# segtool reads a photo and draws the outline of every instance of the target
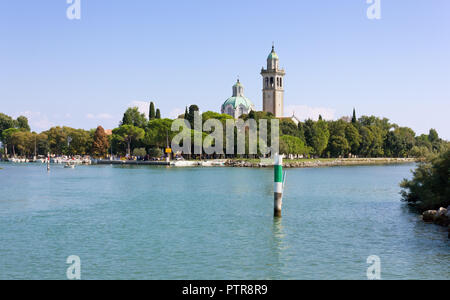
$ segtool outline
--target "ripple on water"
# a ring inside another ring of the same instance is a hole
[[[366,258],[372,254],[381,257],[383,279],[449,279],[450,247],[445,228],[425,224],[400,201],[398,182],[410,175],[411,165],[325,168],[315,169],[288,169],[283,215],[283,219],[273,221],[273,171],[269,169],[213,168],[190,168],[184,169],[139,167],[81,166],[71,171],[55,165],[48,175],[43,165],[21,165],[1,164],[0,181],[0,279],[32,278],[37,279],[64,279],[67,255],[78,255],[82,260],[83,279],[344,279],[365,279],[367,267]]]

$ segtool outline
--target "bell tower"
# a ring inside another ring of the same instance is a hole
[[[284,69],[280,69],[279,64],[279,59],[274,49],[274,46],[272,46],[272,50],[267,59],[267,69],[262,68],[261,73],[263,80],[263,111],[267,112],[271,112],[274,116],[279,118],[284,116],[284,79],[285,73]]]

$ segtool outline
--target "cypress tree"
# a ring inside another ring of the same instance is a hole
[[[157,109],[156,112],[155,118],[157,119],[161,119],[161,116],[160,109]]]
[[[352,123],[355,124],[356,124],[357,121],[356,116],[356,112],[354,107],[353,112]]]
[[[188,114],[189,116],[188,111],[187,105],[186,107],[185,114],[184,115],[184,119],[187,120],[188,120]]]
[[[191,126],[194,126],[194,116],[196,112],[199,112],[199,107],[196,105],[192,105],[189,107],[188,116],[187,114],[187,119],[191,124]]]
[[[155,119],[156,116],[155,111],[155,107],[153,102],[150,103],[149,116],[149,120],[151,120]]]

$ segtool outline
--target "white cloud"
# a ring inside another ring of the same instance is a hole
[[[101,113],[97,115],[97,119],[98,118],[102,120],[112,119],[113,117],[113,116],[107,113]]]
[[[55,124],[50,121],[49,121],[48,117],[40,112],[26,111],[25,112],[21,112],[20,115],[22,115],[28,118],[29,124],[32,129],[37,129],[38,131],[42,130],[46,130],[50,128],[55,126]]]
[[[291,116],[294,114],[298,119],[302,121],[308,119],[318,120],[320,114],[324,120],[334,120],[335,110],[331,108],[319,107],[312,107],[304,105],[290,105],[285,108],[285,116]]]
[[[175,108],[170,112],[168,117],[172,119],[174,119],[178,118],[178,116],[185,113],[185,109],[177,108]]]
[[[96,114],[88,113],[86,116],[86,118],[90,119],[103,120],[108,120],[113,118],[113,116],[107,113],[102,113]]]

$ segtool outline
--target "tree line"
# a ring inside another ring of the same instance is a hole
[[[101,126],[95,129],[87,130],[56,126],[40,133],[31,132],[27,118],[22,116],[15,120],[4,114],[0,114],[0,136],[3,147],[2,154],[25,156],[42,155],[49,153],[60,155],[89,155],[97,157],[103,157],[109,154],[120,155],[131,155],[143,157],[160,157],[176,133],[171,131],[173,119],[161,118],[161,113],[152,102],[149,109],[149,117],[139,111],[137,107],[127,108],[119,125],[108,134]],[[331,158],[344,157],[425,157],[429,155],[444,152],[450,143],[440,138],[436,130],[431,129],[428,134],[417,135],[411,128],[398,126],[387,119],[373,116],[362,116],[357,119],[355,109],[352,116],[333,121],[326,121],[320,116],[317,121],[309,119],[297,124],[290,118],[280,118],[280,153],[294,156]],[[193,125],[195,114],[199,114],[203,123],[212,118],[217,119],[224,124],[231,116],[210,111],[200,114],[198,105],[187,106],[185,113],[177,117],[185,119]],[[253,111],[240,117],[244,120],[253,119],[259,124],[260,119],[273,120],[274,116],[270,113]],[[201,136],[206,137],[208,133],[203,132]],[[196,131],[191,130],[192,137]],[[224,139],[224,149],[227,144]]]

